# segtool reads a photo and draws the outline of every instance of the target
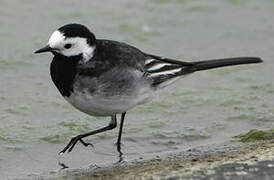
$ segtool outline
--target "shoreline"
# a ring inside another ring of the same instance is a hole
[[[126,162],[118,163],[108,167],[104,167],[81,169],[64,169],[64,170],[47,174],[35,176],[28,176],[28,179],[79,179],[83,180],[90,179],[99,180],[108,179],[119,180],[123,179],[127,180],[136,179],[157,179],[166,180],[170,179],[174,180],[181,179],[196,179],[224,177],[233,177],[233,179],[242,178],[245,176],[253,176],[261,170],[260,166],[263,171],[268,171],[260,174],[263,174],[259,177],[264,180],[264,176],[274,177],[274,141],[263,141],[265,142],[247,143],[232,142],[219,145],[212,149],[212,145],[187,150],[187,151],[176,154],[169,154],[164,157],[158,157],[148,160]]]

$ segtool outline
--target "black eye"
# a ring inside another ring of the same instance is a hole
[[[67,43],[69,44],[65,44],[64,48],[68,49],[71,48],[72,44]]]

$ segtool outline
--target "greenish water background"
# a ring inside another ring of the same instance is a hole
[[[63,99],[51,81],[49,74],[50,55],[34,56],[33,51],[45,44],[49,36],[55,29],[64,24],[74,22],[85,24],[95,33],[98,38],[112,39],[126,42],[135,46],[146,52],[173,58],[190,61],[237,56],[258,56],[265,60],[264,64],[240,66],[207,71],[194,74],[184,78],[160,93],[157,99],[151,103],[134,109],[128,113],[123,136],[123,148],[125,161],[142,158],[152,157],[167,153],[182,151],[201,145],[212,144],[229,140],[234,136],[254,128],[263,129],[274,128],[274,83],[273,79],[274,51],[274,0],[224,0],[220,1],[204,0],[191,1],[187,0],[147,0],[131,1],[123,0],[111,1],[89,0],[77,1],[65,0],[55,1],[37,1],[33,0],[17,1],[0,0],[0,158],[0,173],[3,178],[60,170],[59,163],[63,163],[72,168],[83,168],[96,165],[100,166],[115,163],[119,159],[114,144],[119,129],[88,138],[94,145],[95,149],[85,148],[79,144],[72,153],[62,156],[56,155],[66,144],[72,136],[104,126],[108,123],[109,118],[97,118],[88,116],[74,109]]]

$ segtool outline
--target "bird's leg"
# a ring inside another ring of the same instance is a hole
[[[90,144],[83,141],[82,138],[84,138],[88,136],[103,132],[105,131],[114,129],[117,125],[117,122],[116,115],[112,115],[114,116],[111,116],[111,120],[108,126],[101,128],[97,130],[92,131],[84,134],[81,134],[77,136],[73,137],[67,145],[60,153],[65,153],[68,149],[68,152],[71,152],[74,147],[79,140],[84,146],[86,146],[90,145]]]
[[[117,145],[117,150],[119,153],[121,157],[123,153],[121,151],[121,140],[123,125],[126,113],[125,111],[123,114],[122,112],[120,125],[119,132],[119,133],[116,145]]]

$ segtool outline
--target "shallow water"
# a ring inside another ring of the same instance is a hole
[[[98,0],[88,1],[37,1],[33,0],[17,1],[0,0],[0,123],[0,173],[2,178],[49,172],[61,169],[60,162],[71,168],[79,168],[93,166],[101,166],[117,162],[119,160],[114,143],[117,137],[118,129],[88,138],[96,148],[85,148],[79,143],[72,153],[61,156],[57,154],[66,144],[72,136],[107,125],[110,119],[90,117],[74,109],[60,96],[50,79],[49,72],[49,66],[52,56],[48,54],[38,56],[33,54],[33,51],[45,44],[50,34],[61,25],[72,22],[85,23],[100,38],[112,39],[127,42],[147,52],[187,61],[238,56],[259,56],[266,62],[262,64],[241,66],[201,72],[185,77],[169,88],[161,92],[156,100],[151,103],[138,107],[128,112],[125,123],[123,138],[124,161],[142,158],[147,158],[171,152],[183,151],[201,145],[210,144],[232,140],[234,136],[254,128],[266,129],[274,126],[274,83],[273,79],[274,51],[274,1],[270,0],[259,1],[229,0],[218,1],[204,0],[195,1],[185,0],[144,0],[136,1],[118,0],[113,3]]]

